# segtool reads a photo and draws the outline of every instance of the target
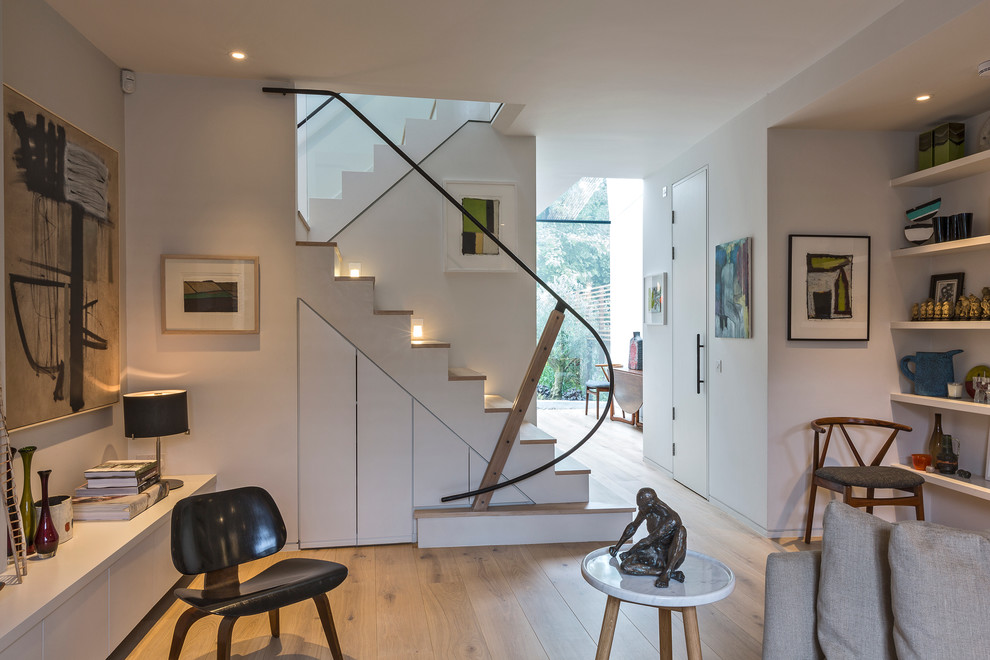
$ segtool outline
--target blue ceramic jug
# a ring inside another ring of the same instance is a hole
[[[915,394],[925,396],[946,397],[948,393],[947,388],[947,382],[954,382],[953,356],[963,352],[962,348],[945,352],[918,352],[914,355],[904,356],[900,362],[900,368],[907,378],[914,382]],[[910,362],[915,362],[915,368],[913,372],[907,367]]]

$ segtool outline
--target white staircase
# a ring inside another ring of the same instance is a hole
[[[478,487],[512,403],[508,398],[485,391],[485,376],[465,366],[451,367],[448,362],[449,343],[434,340],[410,341],[410,310],[376,310],[373,277],[341,277],[341,256],[335,244],[302,242],[297,245],[298,298],[414,399],[420,425],[413,452],[413,497],[419,547],[610,540],[629,522],[633,508],[617,502],[606,492],[591,492],[588,468],[571,458],[523,482],[497,491],[487,512],[472,512],[469,500],[444,505],[439,498],[452,493],[450,483],[465,484],[466,488]],[[556,440],[530,423],[523,424],[503,472],[509,475],[521,474],[554,458]],[[468,461],[461,461],[466,446]]]
[[[307,226],[299,225],[296,239],[304,241],[328,241],[413,169],[387,145],[380,143],[367,145],[373,150],[373,167],[366,171],[344,171],[342,175],[342,187],[340,198],[308,197]],[[414,162],[419,163],[440,146],[468,121],[491,121],[491,104],[476,102],[436,100],[435,119],[406,118],[401,148]]]

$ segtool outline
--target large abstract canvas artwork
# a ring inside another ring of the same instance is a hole
[[[751,270],[752,238],[745,238],[717,245],[715,251],[715,271],[714,275],[715,293],[715,325],[716,337],[733,338],[748,338],[752,337],[751,314]]]
[[[8,427],[21,427],[112,404],[119,396],[118,156],[115,151],[24,96],[4,86],[4,164],[5,342]]]
[[[788,339],[868,340],[870,307],[870,238],[866,236],[826,236],[790,235],[789,304]]]

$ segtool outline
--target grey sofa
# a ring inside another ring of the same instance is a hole
[[[990,532],[969,532],[917,520],[893,524],[834,500],[825,510],[822,552],[773,553],[767,559],[763,658],[767,660],[842,659],[948,659],[957,660],[990,658]]]

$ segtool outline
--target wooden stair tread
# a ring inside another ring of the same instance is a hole
[[[381,310],[377,309],[373,311],[375,315],[405,315],[410,316],[415,312],[412,310]]]
[[[448,381],[460,381],[487,380],[485,375],[467,368],[459,367],[448,368]]]
[[[536,426],[528,422],[524,422],[520,428],[519,441],[520,444],[556,444],[557,439]]]
[[[375,283],[375,276],[361,276],[357,277],[343,276],[335,276],[334,279],[335,282],[370,282]]]
[[[590,474],[591,470],[587,467],[572,457],[570,456],[553,466],[557,475],[565,474],[569,475],[578,474]]]
[[[296,241],[296,245],[299,246],[327,247],[332,247],[336,248],[337,244],[334,242],[303,241],[302,241]]]
[[[501,412],[511,412],[513,404],[513,402],[497,395],[489,395],[485,394],[485,405],[484,409],[486,413]]]
[[[450,348],[450,343],[446,342],[431,340],[412,340],[411,343],[412,348]]]
[[[592,501],[588,502],[560,503],[521,505],[494,505],[483,511],[474,511],[469,507],[465,507],[430,509],[414,509],[414,518],[419,519],[429,518],[507,516],[544,515],[560,515],[602,513],[630,513],[636,510],[636,507],[618,503]]]

